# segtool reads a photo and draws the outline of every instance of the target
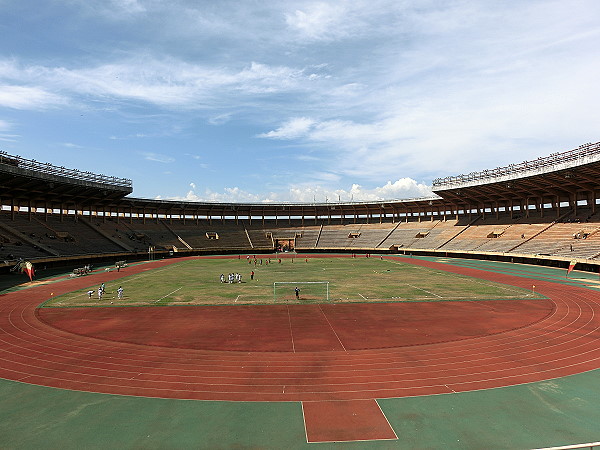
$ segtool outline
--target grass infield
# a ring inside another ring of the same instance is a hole
[[[327,302],[319,292],[310,293],[311,286],[301,285],[300,300],[295,300],[294,285],[289,285],[289,293],[282,292],[275,301],[273,293],[273,282],[329,281],[329,301],[334,303],[351,302],[438,301],[543,298],[536,293],[515,287],[469,277],[438,271],[390,260],[375,258],[305,258],[284,259],[280,264],[278,258],[264,258],[255,265],[252,260],[240,259],[192,259],[122,278],[116,281],[106,283],[104,296],[100,301],[97,294],[98,284],[49,299],[43,307],[124,306],[269,304],[278,303],[304,303]],[[229,273],[241,273],[242,283],[220,283],[220,275],[227,277]],[[117,299],[117,288],[123,286],[124,294],[122,299]],[[315,289],[324,290],[323,285],[317,285]],[[88,293],[89,289],[93,291],[90,299]],[[251,280],[251,270],[255,273]]]

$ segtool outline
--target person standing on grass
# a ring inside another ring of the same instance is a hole
[[[124,291],[122,287],[120,285],[119,288],[117,290],[118,299],[122,299],[123,297],[123,293]]]
[[[255,272],[253,271],[251,271],[250,278],[252,281],[254,278]]]
[[[98,300],[102,300],[103,292],[104,292],[102,287],[101,285],[98,289]]]
[[[296,299],[299,300],[299,297],[300,289],[296,286],[294,290]]]

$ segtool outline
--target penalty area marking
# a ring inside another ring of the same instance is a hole
[[[167,297],[168,297],[178,291],[184,287],[182,285],[181,287],[162,297],[155,301],[155,303]]]

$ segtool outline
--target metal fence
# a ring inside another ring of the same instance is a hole
[[[55,166],[49,163],[44,163],[20,157],[7,154],[6,152],[0,151],[0,164],[3,164],[37,172],[74,179],[98,183],[107,184],[120,187],[132,188],[132,180],[130,179],[104,175],[75,169],[70,169],[60,166]]]
[[[462,184],[467,183],[475,182],[480,180],[488,182],[496,178],[520,174],[526,172],[537,171],[545,169],[554,168],[559,169],[567,163],[573,163],[582,162],[592,156],[600,156],[600,142],[595,143],[588,143],[570,151],[554,153],[546,157],[541,157],[531,161],[525,161],[520,163],[478,172],[472,172],[468,174],[434,179],[432,184],[434,188],[440,189]]]

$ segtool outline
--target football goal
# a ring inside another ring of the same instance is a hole
[[[329,281],[303,281],[301,282],[273,282],[273,288],[274,302],[305,301],[310,302],[329,301]]]

